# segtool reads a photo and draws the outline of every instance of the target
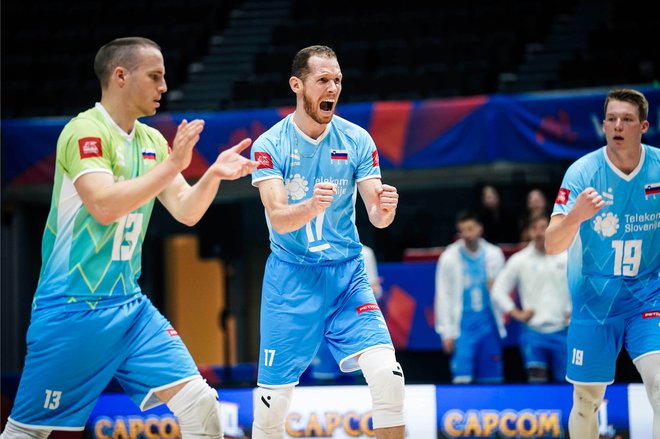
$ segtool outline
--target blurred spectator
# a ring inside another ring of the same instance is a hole
[[[529,229],[530,219],[538,215],[549,216],[550,212],[548,207],[547,198],[543,192],[539,189],[535,188],[528,192],[526,200],[526,206],[524,212],[518,220],[518,225],[520,233],[520,238],[521,242],[528,242],[532,239],[529,235],[530,227]]]
[[[515,243],[519,242],[519,235],[515,216],[507,209],[502,205],[499,192],[493,185],[485,185],[482,189],[480,203],[477,213],[479,219],[483,227],[483,238],[489,242],[494,243]]]
[[[545,231],[549,223],[549,216],[544,213],[535,213],[530,219],[528,227],[531,241],[524,249],[512,255],[507,261],[493,284],[492,293],[493,299],[503,311],[522,323],[520,337],[520,346],[529,382],[534,383],[548,382],[549,378],[548,369],[551,369],[554,382],[565,382],[567,353],[566,348],[567,329],[571,311],[571,302],[566,273],[567,254],[565,251],[556,255],[549,255],[544,251]],[[520,301],[520,309],[514,302],[510,293],[516,288]]]
[[[483,229],[476,214],[463,212],[457,216],[457,225],[460,239],[449,245],[439,258],[436,270],[436,286],[435,313],[436,331],[441,335],[444,353],[451,355],[450,367],[453,383],[464,383],[481,382],[498,383],[503,381],[502,352],[502,339],[505,335],[502,315],[491,302],[489,288],[504,264],[505,258],[502,250],[482,238]]]

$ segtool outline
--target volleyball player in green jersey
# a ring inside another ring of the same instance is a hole
[[[114,40],[101,48],[95,57],[94,68],[102,88],[101,102],[72,119],[64,128],[58,140],[53,197],[42,245],[42,270],[33,303],[31,321],[27,336],[27,354],[17,395],[2,438],[46,438],[52,430],[82,430],[98,397],[114,376],[143,411],[165,402],[178,418],[183,439],[223,437],[217,393],[202,378],[189,352],[172,326],[142,293],[137,282],[141,272],[141,251],[155,196],[179,222],[192,226],[201,218],[216,195],[221,179],[237,179],[250,173],[258,163],[240,155],[252,143],[249,138],[221,153],[201,178],[191,187],[180,173],[187,168],[204,125],[203,120],[181,121],[170,149],[164,137],[156,130],[138,121],[139,117],[154,115],[167,88],[162,54],[157,44],[145,38],[131,37]]]

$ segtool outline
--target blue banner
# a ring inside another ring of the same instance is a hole
[[[605,141],[601,128],[604,100],[608,89],[587,91],[572,91],[530,94],[481,96],[455,99],[351,104],[339,104],[337,114],[354,122],[368,130],[378,146],[382,169],[414,169],[500,162],[540,163],[573,160],[603,145]],[[158,115],[143,121],[160,130],[171,144],[181,119],[205,118],[206,123],[190,167],[184,174],[188,177],[199,177],[222,150],[246,137],[254,139],[291,111],[291,107],[209,113],[182,113]],[[2,120],[2,181],[14,184],[51,184],[54,167],[54,155],[58,135],[70,117]],[[660,89],[641,87],[649,102],[649,129],[642,141],[655,146],[660,146],[660,133],[658,115],[660,111]]]
[[[571,385],[528,385],[491,386],[471,385],[437,386],[436,402],[438,417],[438,437],[443,438],[489,438],[493,437],[510,438],[565,438],[568,430],[568,419],[573,401]],[[607,388],[604,402],[598,410],[599,432],[601,438],[611,438],[623,433],[627,436],[629,431],[628,416],[628,397],[627,386],[612,385]]]
[[[134,439],[177,439],[181,437],[178,420],[164,404],[149,410],[142,412],[126,394],[120,393],[101,394],[88,420],[86,431],[90,433],[90,438],[99,439],[127,438]],[[222,421],[227,437],[238,438],[243,438],[251,428],[253,416],[253,389],[219,389],[219,397],[222,403]]]

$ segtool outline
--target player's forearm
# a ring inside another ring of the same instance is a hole
[[[173,206],[169,210],[173,217],[179,222],[188,226],[194,226],[202,218],[217,195],[221,180],[211,172],[207,171],[193,186],[185,185],[177,196]]]
[[[548,227],[545,234],[545,248],[547,253],[551,255],[559,254],[570,246],[579,230],[579,228],[581,223],[570,211],[565,217],[557,221],[552,221]]]
[[[286,234],[298,230],[304,226],[314,218],[324,212],[318,212],[314,207],[310,199],[301,203],[282,205],[271,209],[268,213],[269,220],[272,227],[278,234]]]
[[[102,224],[108,225],[147,203],[157,196],[179,173],[178,168],[167,159],[149,172],[134,179],[114,182],[99,188],[93,188],[87,192],[91,195],[91,199],[84,199],[85,205],[92,216]]]
[[[388,227],[392,223],[394,219],[396,214],[396,210],[393,210],[385,212],[377,208],[373,208],[369,214],[369,217],[371,224],[380,229]]]

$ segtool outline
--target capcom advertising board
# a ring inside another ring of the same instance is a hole
[[[566,438],[568,421],[572,400],[572,387],[567,384],[552,385],[406,385],[406,437],[411,439],[496,438]],[[286,438],[375,438],[371,418],[371,404],[368,387],[364,385],[345,386],[297,387],[285,425]],[[86,438],[109,439],[176,439],[181,437],[176,419],[165,405],[142,413],[125,394],[103,394],[89,420],[85,433]],[[598,412],[600,439],[646,439],[652,437],[652,411],[642,384],[622,385],[615,384],[608,387],[604,402]],[[221,389],[219,393],[223,406],[223,422],[227,438],[250,438],[254,400],[254,389]]]

